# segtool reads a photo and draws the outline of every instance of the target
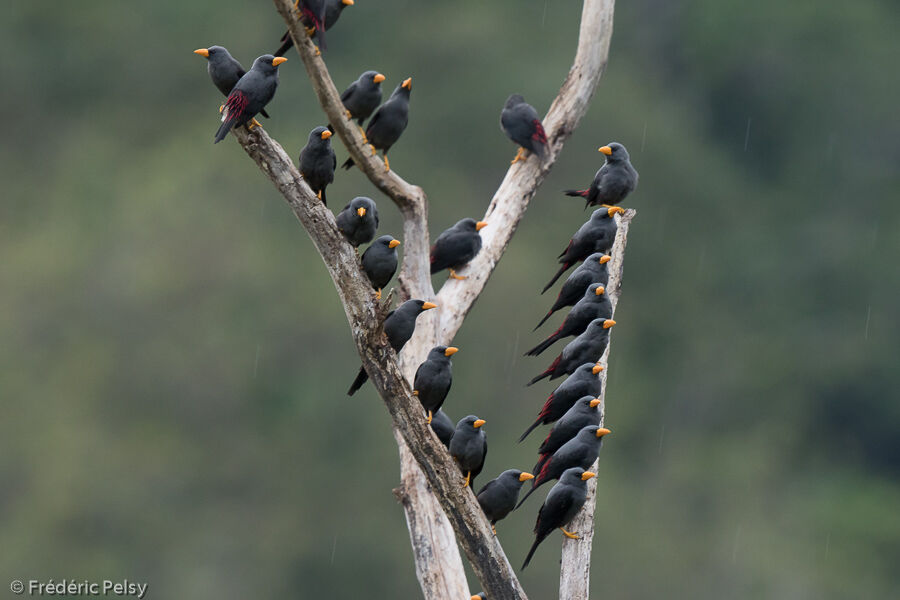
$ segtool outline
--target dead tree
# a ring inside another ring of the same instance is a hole
[[[334,282],[362,362],[390,414],[400,454],[401,485],[394,491],[404,508],[416,562],[416,572],[426,600],[456,600],[470,597],[459,549],[463,549],[484,591],[493,600],[526,600],[526,595],[469,487],[461,487],[456,465],[426,423],[419,401],[413,396],[409,382],[431,346],[450,343],[505,250],[532,197],[553,166],[565,142],[583,116],[606,65],[613,24],[614,0],[584,0],[576,58],[543,123],[548,139],[548,151],[542,161],[534,158],[511,165],[482,219],[492,224],[482,232],[483,249],[464,270],[465,280],[449,279],[436,294],[431,286],[426,196],[423,190],[385,168],[383,161],[371,155],[356,125],[348,119],[324,61],[297,18],[291,0],[274,0],[276,9],[285,20],[324,113],[354,161],[376,187],[392,199],[404,218],[404,259],[399,278],[399,296],[434,301],[439,309],[424,313],[418,320],[416,332],[399,359],[382,336],[383,308],[377,304],[354,251],[338,231],[334,217],[303,180],[286,151],[261,128],[232,130],[242,147],[273,182],[311,238]],[[595,482],[589,481],[589,500],[573,525],[585,537],[563,542],[560,599],[587,600]],[[614,306],[618,298],[627,230],[635,211],[620,216],[607,288]]]

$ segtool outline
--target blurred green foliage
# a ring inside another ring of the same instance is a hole
[[[900,596],[900,423],[897,298],[900,293],[900,175],[899,6],[888,0],[807,3],[638,0],[618,6],[610,63],[589,113],[535,200],[490,284],[458,336],[454,386],[445,408],[455,419],[472,412],[487,419],[491,446],[484,475],[531,466],[540,434],[515,444],[552,387],[522,385],[552,358],[519,358],[540,336],[530,332],[553,298],[536,293],[554,271],[554,257],[587,214],[558,190],[587,184],[601,162],[596,146],[615,139],[628,145],[642,182],[627,204],[635,207],[610,373],[607,422],[614,432],[602,452],[592,588],[600,598],[883,598]],[[370,386],[351,400],[343,394],[359,365],[332,284],[311,245],[276,192],[232,140],[213,147],[219,98],[193,48],[222,43],[248,66],[254,56],[274,49],[284,28],[270,3],[227,1],[5,3],[0,10],[0,109],[6,116],[0,156],[0,397],[0,578],[122,578],[149,582],[152,598],[403,598],[419,596],[401,509],[390,494],[398,476],[388,416]],[[391,154],[395,170],[428,190],[433,236],[461,217],[481,215],[516,149],[498,131],[498,113],[508,93],[518,92],[543,112],[558,90],[573,55],[581,4],[573,1],[421,2],[358,0],[330,33],[327,61],[339,89],[369,67],[387,73],[386,91],[413,75],[411,125]],[[310,129],[323,122],[298,58],[290,54],[265,127],[296,157]],[[337,209],[353,195],[372,195],[381,205],[382,232],[400,233],[398,212],[356,170],[340,174],[328,194]],[[552,539],[521,578],[532,599],[555,597],[559,540]],[[522,561],[540,500],[532,500],[497,528],[514,565]]]

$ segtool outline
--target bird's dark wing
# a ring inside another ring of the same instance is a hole
[[[354,81],[341,95],[340,98],[342,102],[346,102],[347,99],[353,94],[357,87],[357,82]]]

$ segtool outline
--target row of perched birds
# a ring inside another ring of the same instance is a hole
[[[536,537],[523,565],[525,569],[539,544],[557,527],[571,539],[579,536],[564,529],[586,501],[586,482],[596,475],[587,470],[596,458],[607,430],[600,426],[600,358],[607,347],[613,310],[607,294],[609,252],[618,231],[614,215],[625,211],[617,206],[636,186],[638,177],[622,144],[611,143],[599,149],[607,158],[587,190],[567,190],[566,195],[586,198],[586,207],[600,205],[559,256],[560,268],[541,293],[547,291],[571,266],[583,262],[566,280],[555,302],[535,330],[557,311],[568,306],[573,307],[558,330],[525,354],[536,356],[560,339],[576,336],[546,370],[527,383],[569,375],[548,398],[534,423],[524,432],[519,441],[541,424],[556,423],[539,448],[539,460],[531,473],[510,468],[482,487],[475,495],[492,527],[525,501],[542,484],[557,479],[540,510],[535,527]],[[470,414],[454,425],[442,408],[452,383],[452,357],[459,349],[439,345],[431,350],[414,375],[413,392],[421,403],[429,424],[460,468],[466,486],[473,486],[484,465],[488,445],[482,419]],[[220,108],[222,122],[214,137],[217,144],[234,127],[246,125],[251,129],[259,125],[255,115],[268,116],[264,109],[274,96],[278,83],[278,66],[288,60],[280,56],[294,44],[287,32],[277,53],[259,56],[248,71],[222,46],[212,46],[194,51],[208,59],[208,75],[227,100]],[[386,153],[397,142],[408,124],[411,78],[405,79],[382,105],[381,84],[386,77],[377,71],[365,71],[340,96],[348,118],[356,120],[373,154],[381,149],[387,171],[390,167]],[[398,240],[387,234],[375,239],[379,222],[377,206],[371,198],[360,196],[350,201],[336,216],[337,227],[354,248],[372,241],[360,258],[361,267],[371,283],[377,300],[398,269]],[[488,224],[467,217],[442,233],[431,248],[431,274],[448,269],[450,278],[466,279],[456,273],[471,261],[483,247],[479,231]],[[512,164],[534,155],[541,161],[547,153],[548,139],[536,110],[519,94],[510,95],[501,113],[501,129],[519,148]],[[326,205],[326,187],[333,182],[337,161],[331,142],[331,125],[313,128],[299,158],[299,172],[318,198]],[[326,49],[324,31],[331,28],[352,0],[300,0],[294,5],[310,36],[315,36],[322,51]],[[411,298],[386,315],[383,326],[389,344],[398,354],[413,334],[418,315],[437,307],[435,303]],[[347,393],[352,396],[369,377],[362,367]],[[519,502],[521,486],[531,479],[531,488]],[[354,164],[351,157],[342,166],[349,169]]]

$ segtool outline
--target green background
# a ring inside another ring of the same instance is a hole
[[[503,260],[455,341],[454,385],[445,407],[454,420],[472,412],[486,419],[490,445],[483,481],[509,467],[530,468],[541,433],[515,444],[554,385],[522,386],[554,357],[521,358],[560,318],[530,333],[553,299],[537,293],[555,270],[553,258],[588,214],[560,189],[586,186],[602,160],[595,148],[614,139],[627,145],[642,180],[626,204],[638,210],[629,240],[607,398],[609,436],[601,455],[591,587],[596,598],[883,598],[900,596],[900,408],[898,359],[900,99],[900,9],[891,0],[801,3],[704,0],[640,0],[619,3],[609,65],[589,112],[533,202]],[[332,283],[307,237],[277,193],[231,138],[213,147],[220,98],[193,48],[224,44],[245,64],[276,46],[284,26],[269,2],[10,2],[0,7],[0,109],[4,115],[0,153],[0,580],[98,577],[150,582],[150,598],[419,598],[402,512],[390,492],[398,482],[395,447],[384,405],[369,386],[351,400],[344,394],[359,364]],[[359,0],[329,33],[328,66],[340,90],[367,68],[386,73],[386,93],[407,76],[414,77],[410,126],[391,154],[394,169],[429,192],[432,237],[463,216],[481,216],[516,150],[497,127],[506,95],[518,91],[543,114],[559,88],[573,57],[581,4],[571,0],[414,2]],[[311,128],[324,123],[297,55],[290,53],[265,127],[296,158]],[[340,173],[328,193],[334,208],[363,193],[379,202],[383,233],[401,233],[396,209],[356,171]],[[534,599],[555,597],[560,539],[553,535],[540,549],[521,581]],[[527,551],[542,492],[498,526],[502,541],[515,567]]]

